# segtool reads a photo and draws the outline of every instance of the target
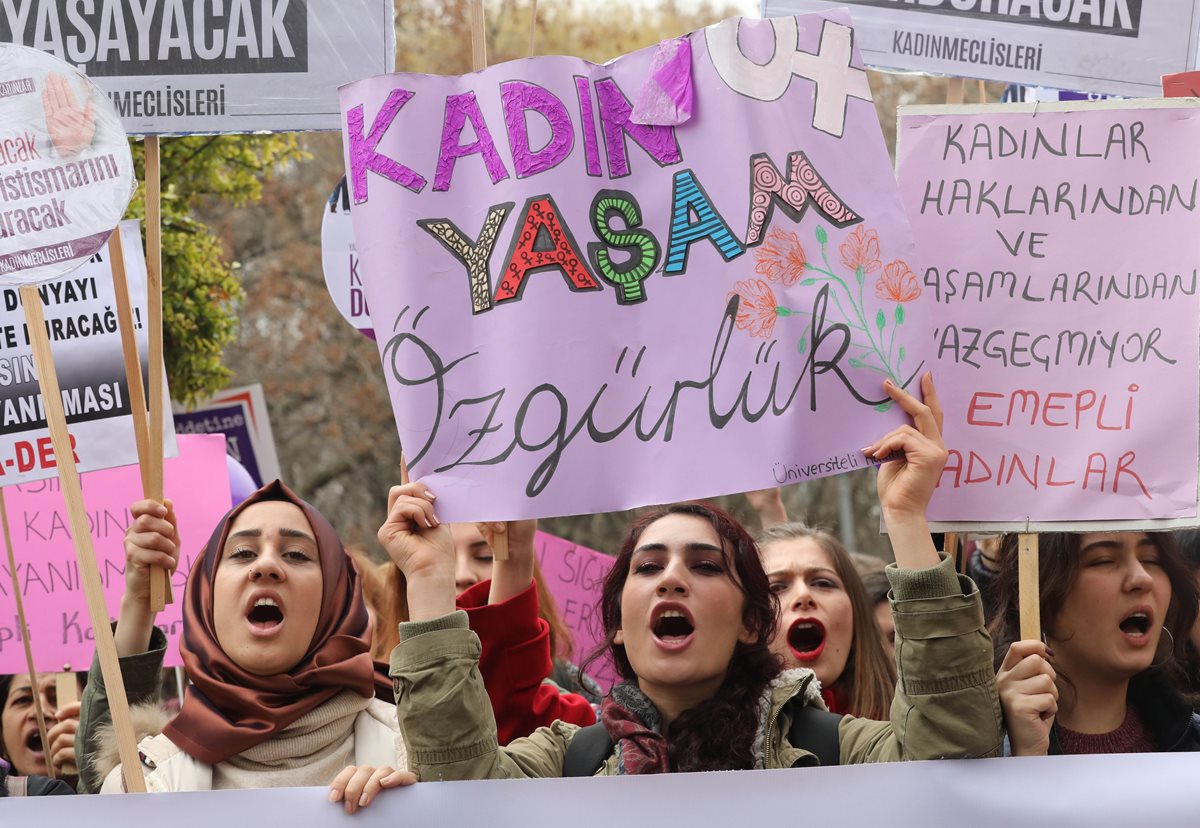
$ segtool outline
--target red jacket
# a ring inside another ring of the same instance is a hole
[[[549,642],[549,624],[539,616],[536,589],[532,582],[527,589],[505,602],[489,606],[490,581],[484,581],[467,589],[457,596],[457,607],[467,612],[470,627],[481,640],[480,672],[491,702],[497,726],[498,741],[502,746],[556,720],[583,726],[594,724],[596,719],[592,706],[585,698],[577,694],[560,691],[555,685],[543,682],[551,673],[553,665]]]

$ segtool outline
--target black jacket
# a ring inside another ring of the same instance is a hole
[[[36,775],[27,777],[9,776],[4,764],[0,762],[0,797],[12,795],[20,796],[64,795],[75,794],[75,790],[66,783],[61,780]]]

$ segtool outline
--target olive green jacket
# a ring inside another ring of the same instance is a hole
[[[971,579],[956,574],[951,561],[944,558],[939,565],[921,571],[889,567],[899,677],[889,723],[844,716],[839,726],[841,764],[924,759],[999,756],[1002,744],[1001,713],[994,680],[991,642],[986,632],[979,594]],[[480,643],[468,628],[465,613],[459,611],[431,621],[401,624],[401,642],[392,653],[390,669],[397,695],[397,716],[408,747],[410,768],[423,780],[561,777],[565,753],[579,727],[558,721],[502,748],[498,745],[492,710],[478,670]],[[762,767],[793,768],[807,753],[787,741],[794,705],[822,705],[811,670],[795,670],[785,673],[769,687],[770,709],[762,739]],[[596,775],[616,775],[615,757],[611,757]]]

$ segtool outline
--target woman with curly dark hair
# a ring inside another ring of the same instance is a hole
[[[391,673],[396,682],[398,718],[406,740],[412,769],[426,780],[631,774],[726,769],[778,768],[817,764],[994,755],[1001,745],[989,640],[984,629],[977,591],[936,553],[923,514],[947,455],[940,436],[941,413],[929,376],[922,383],[926,405],[890,383],[884,387],[917,424],[896,429],[863,451],[872,458],[904,455],[880,468],[878,490],[899,566],[891,569],[900,644],[901,686],[888,723],[826,713],[811,670],[782,671],[769,646],[779,612],[754,542],[732,518],[711,506],[687,504],[653,510],[632,526],[603,588],[602,609],[608,648],[624,680],[603,702],[598,730],[556,722],[502,748],[497,746],[488,700],[477,669],[479,645],[462,612],[454,612],[454,553],[448,530],[436,518],[433,495],[420,481],[393,488],[379,540],[407,579],[410,618],[391,657]],[[579,744],[601,745],[596,763],[575,761]],[[822,731],[821,746],[809,741],[808,725]]]
[[[1000,611],[990,624],[996,644],[997,681],[1012,751],[1016,755],[1192,751],[1200,750],[1200,731],[1184,691],[1188,682],[1183,667],[1198,609],[1197,585],[1170,533],[1123,532],[1119,533],[1049,533],[1039,535],[1040,610],[1044,641],[1018,641],[1017,535],[1006,535],[1000,546],[997,586]]]

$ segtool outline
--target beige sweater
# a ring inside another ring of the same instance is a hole
[[[161,734],[144,738],[139,745],[148,790],[162,792],[251,788],[318,786],[328,785],[341,770],[349,765],[390,766],[401,770],[407,766],[406,751],[396,723],[394,707],[374,699],[365,699],[348,690],[298,719],[271,738],[217,765],[209,765],[193,758]],[[118,763],[106,776],[100,793],[123,792],[121,768]]]

